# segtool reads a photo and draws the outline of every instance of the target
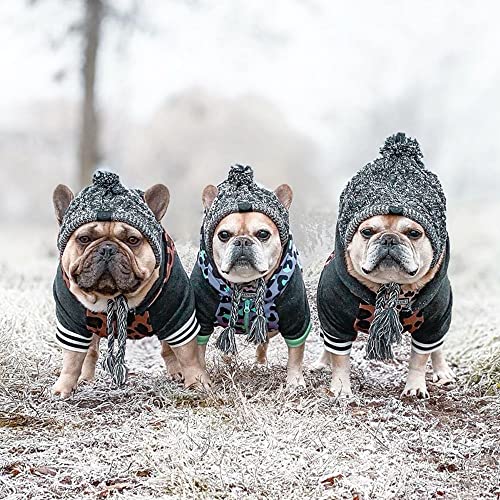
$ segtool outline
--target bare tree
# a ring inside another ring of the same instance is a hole
[[[78,158],[79,162],[79,182],[82,187],[90,182],[93,171],[100,160],[99,129],[99,122],[96,101],[96,75],[103,14],[103,5],[102,0],[84,0],[85,14],[82,30],[83,54],[83,61],[81,72],[83,91]]]
[[[112,0],[81,0],[83,15],[69,24],[60,36],[51,37],[50,45],[53,50],[60,48],[70,36],[78,36],[81,47],[81,61],[80,74],[82,86],[82,96],[77,155],[78,175],[79,188],[89,184],[94,170],[103,158],[100,142],[99,116],[97,98],[97,89],[99,84],[98,73],[98,61],[104,24],[109,19],[121,26],[122,39],[117,48],[122,52],[133,30],[137,29],[144,32],[153,31],[139,17],[139,7],[138,0],[128,0],[128,6],[124,7],[122,2],[116,2]],[[54,81],[61,82],[67,75],[67,70],[59,70],[54,75]],[[28,0],[28,4],[32,6],[43,2],[39,0]],[[73,7],[75,3],[61,0],[63,4]],[[115,7],[115,3],[120,4],[119,8]]]

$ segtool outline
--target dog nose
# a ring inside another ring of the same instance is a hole
[[[242,237],[236,237],[233,243],[235,246],[248,247],[252,246],[254,243],[250,238],[242,236]]]
[[[106,243],[102,245],[101,245],[99,249],[99,253],[102,257],[104,260],[108,260],[117,253],[117,249],[116,245],[110,243]]]
[[[391,246],[398,245],[400,242],[399,238],[394,234],[385,234],[381,236],[379,240],[379,244],[383,246]]]

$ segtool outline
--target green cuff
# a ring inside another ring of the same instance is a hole
[[[310,322],[307,327],[303,335],[298,338],[294,339],[289,339],[285,338],[285,341],[288,347],[298,347],[305,343],[306,340],[311,330],[312,326],[312,322]]]
[[[197,335],[196,340],[198,345],[206,345],[208,342],[211,336],[211,334],[207,335]]]

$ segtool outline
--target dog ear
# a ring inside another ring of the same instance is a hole
[[[277,187],[274,191],[279,200],[284,206],[288,210],[293,200],[293,192],[291,188],[288,184],[281,184],[281,185]]]
[[[56,218],[59,224],[61,224],[65,213],[68,207],[74,198],[74,195],[70,188],[63,184],[59,184],[55,189],[53,193],[53,203],[55,211]]]
[[[203,207],[207,210],[210,208],[214,200],[217,196],[218,194],[218,190],[216,186],[212,185],[207,185],[204,189],[202,193],[202,199]]]
[[[165,185],[161,184],[156,184],[151,187],[145,191],[144,198],[146,203],[153,213],[158,221],[161,221],[167,210],[169,204],[170,198],[170,194],[168,189]]]

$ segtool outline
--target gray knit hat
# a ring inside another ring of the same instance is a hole
[[[339,206],[338,227],[344,249],[349,244],[360,224],[365,220],[375,215],[394,214],[405,216],[420,224],[424,229],[433,247],[433,267],[444,250],[447,238],[446,219],[446,200],[440,181],[434,173],[426,169],[422,161],[423,156],[417,141],[400,132],[387,138],[384,145],[380,150],[381,156],[365,166],[351,179],[341,194]]]
[[[203,224],[203,234],[205,245],[209,254],[212,255],[212,240],[216,227],[223,218],[232,213],[245,212],[259,212],[265,214],[274,222],[278,229],[282,246],[289,240],[289,215],[288,211],[278,198],[274,192],[259,186],[253,180],[253,171],[251,167],[237,164],[231,167],[227,179],[217,186],[218,193],[211,206],[205,213]]]
[[[141,191],[124,187],[121,183],[117,174],[107,171],[96,171],[93,176],[93,184],[85,188],[78,193],[65,212],[61,225],[58,240],[58,246],[61,256],[69,240],[76,229],[89,222],[102,221],[115,221],[127,223],[140,231],[151,245],[156,259],[156,266],[160,265],[162,249],[162,239],[163,229],[153,213],[144,200]]]

